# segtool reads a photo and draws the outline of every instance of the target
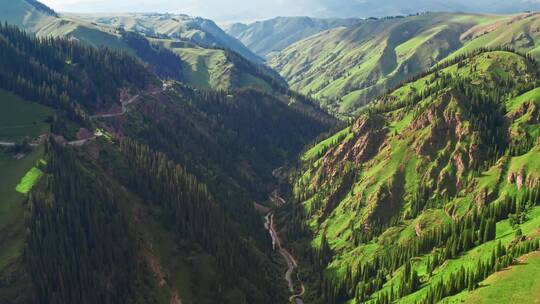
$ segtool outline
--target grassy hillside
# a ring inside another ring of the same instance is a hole
[[[196,46],[185,45],[174,40],[166,39],[151,39],[152,42],[165,47],[169,49],[179,56],[182,62],[182,73],[181,80],[185,83],[197,88],[208,88],[228,90],[238,88],[247,88],[249,87],[271,92],[278,86],[286,87],[287,85],[284,80],[280,79],[280,76],[262,66],[250,62],[225,50],[219,49],[207,49]]]
[[[367,107],[353,125],[310,149],[303,155],[304,165],[295,176],[294,196],[300,205],[286,207],[283,217],[292,238],[300,238],[311,250],[303,253],[303,258],[314,262],[314,266],[303,273],[310,287],[308,299],[316,303],[434,303],[445,297],[456,295],[457,299],[477,299],[497,290],[501,299],[512,301],[512,290],[502,286],[520,285],[525,296],[538,288],[534,280],[528,285],[518,284],[520,276],[506,276],[498,271],[514,263],[514,259],[536,248],[540,223],[540,170],[538,133],[540,129],[539,68],[538,63],[519,54],[503,51],[492,51],[454,59],[439,69],[404,85],[377,100],[373,105]],[[499,280],[501,289],[480,287]],[[455,282],[466,276],[465,285]],[[532,263],[526,269],[538,271]],[[292,225],[299,220],[304,225]]]
[[[0,141],[20,141],[26,138],[32,139],[49,131],[49,124],[52,120],[53,110],[39,104],[26,101],[6,91],[0,90]]]
[[[57,14],[49,8],[34,1],[16,1],[2,0],[0,2],[1,6],[0,13],[2,20],[6,21],[11,24],[30,29],[34,31],[41,28],[53,20],[57,18]]]
[[[213,21],[197,17],[191,17],[186,15],[164,14],[156,14],[85,14],[67,15],[75,18],[115,28],[123,28],[129,31],[133,31],[150,36],[158,36],[171,38],[179,40],[190,41],[202,47],[216,47],[229,49],[252,61],[259,62],[261,59],[240,42],[234,38],[228,35],[216,25]]]
[[[536,251],[519,258],[516,264],[502,271],[489,276],[486,280],[481,283],[481,288],[469,293],[465,292],[447,299],[442,303],[480,303],[480,304],[497,302],[502,304],[521,303],[533,303],[538,300],[540,283],[536,275],[540,269],[540,252]]]
[[[260,59],[234,38],[230,37],[211,21],[182,15],[140,14],[131,14],[114,16],[104,15],[58,15],[51,10],[44,9],[40,3],[28,0],[9,1],[5,0],[0,11],[0,20],[16,25],[41,37],[49,37],[66,38],[97,47],[105,47],[126,52],[137,57],[148,64],[156,74],[162,77],[175,79],[198,88],[233,89],[252,87],[272,91],[278,86],[285,87],[286,83],[279,75],[259,63]],[[216,57],[224,60],[216,61]]]
[[[474,50],[481,47],[487,47],[510,46],[518,51],[532,54],[534,56],[540,56],[540,36],[538,29],[540,26],[540,14],[536,13],[530,13],[504,17],[495,18],[491,21],[482,23],[472,28],[463,34],[461,39],[465,45],[449,57],[449,59]]]
[[[272,59],[270,65],[289,81],[292,87],[306,94],[313,95],[322,105],[338,114],[351,114],[374,98],[443,60],[467,53],[479,47],[492,47],[499,46],[512,47],[524,52],[538,53],[538,30],[539,14],[526,14],[505,16],[436,13],[410,17],[373,20],[366,20],[353,27],[333,29],[303,40],[286,49]]]
[[[255,53],[262,57],[270,58],[276,53],[281,51],[296,42],[323,31],[342,26],[349,26],[359,22],[359,19],[322,19],[306,17],[277,17],[277,18],[246,24],[238,23],[230,25],[225,31],[230,35],[235,37]]]
[[[31,0],[2,0],[0,3],[0,20],[9,24],[16,25],[30,32],[44,37],[48,36],[59,37],[68,37],[96,46],[106,46],[125,50],[129,50],[128,46],[122,42],[117,32],[111,28],[104,28],[79,19],[65,18],[60,16],[53,11],[37,1]]]
[[[22,182],[23,178],[38,162],[43,156],[43,148],[36,149],[21,159],[15,159],[12,153],[8,153],[5,149],[0,149],[0,231],[2,235],[0,240],[0,278],[5,284],[3,288],[0,288],[0,302],[7,303],[11,303],[15,302],[24,303],[29,301],[32,294],[28,289],[31,280],[24,274],[24,265],[22,260],[25,230],[24,225],[24,215],[25,209],[23,203],[26,197],[15,189]]]

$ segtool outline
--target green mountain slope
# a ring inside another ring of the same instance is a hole
[[[538,30],[540,23],[540,15],[537,13],[531,13],[529,14],[523,14],[507,17],[487,23],[481,24],[474,27],[462,35],[461,39],[464,41],[464,46],[453,55],[454,56],[466,53],[481,47],[499,47],[497,46],[511,47],[522,52],[526,52],[536,56],[540,55],[539,49],[540,37]]]
[[[151,38],[150,41],[155,44],[170,50],[182,60],[181,76],[180,80],[185,83],[197,88],[209,88],[226,90],[240,88],[255,88],[269,92],[279,91],[285,89],[288,85],[284,79],[278,74],[265,66],[251,62],[244,58],[228,50],[211,48],[203,48],[196,45],[189,45],[170,39],[157,39]]]
[[[353,27],[330,30],[301,41],[286,49],[271,60],[270,65],[288,80],[292,87],[306,94],[310,94],[319,100],[322,105],[336,113],[343,114],[353,113],[374,98],[419,73],[431,67],[443,59],[465,53],[479,47],[496,46],[512,47],[526,52],[537,53],[538,27],[539,14],[524,14],[512,16],[501,16],[439,13],[401,18],[388,18],[376,20],[366,20]]]
[[[226,28],[226,32],[239,40],[250,49],[261,57],[271,58],[273,54],[281,51],[296,42],[323,31],[342,26],[349,26],[359,22],[359,19],[322,19],[306,17],[276,17],[278,18],[255,22],[250,24],[236,23],[231,25]]]
[[[0,12],[0,20],[16,25],[40,36],[69,37],[96,46],[107,46],[126,50],[130,48],[121,41],[119,35],[112,31],[105,31],[96,25],[84,21],[61,17],[52,10],[41,3],[33,0],[2,0],[0,3],[1,7]]]
[[[56,18],[57,14],[49,8],[40,5],[35,1],[9,1],[5,0],[1,2],[2,6],[0,12],[4,20],[11,24],[30,29],[36,30],[42,27],[52,20]]]
[[[366,108],[350,127],[311,148],[304,154],[302,168],[294,176],[294,197],[300,204],[285,206],[282,221],[287,225],[290,238],[300,240],[296,248],[308,266],[301,275],[309,286],[306,301],[313,303],[436,303],[443,298],[456,295],[454,301],[461,299],[478,299],[478,294],[488,296],[495,290],[486,287],[470,292],[480,286],[495,284],[502,286],[520,285],[519,275],[507,276],[497,273],[522,255],[538,249],[540,217],[540,168],[537,160],[540,152],[540,125],[539,64],[530,57],[506,51],[488,51],[457,58],[383,96]],[[497,289],[498,299],[511,303],[513,288]],[[532,285],[524,285],[520,292],[531,297],[538,288],[537,281],[527,281]],[[532,263],[530,271],[539,271]]]

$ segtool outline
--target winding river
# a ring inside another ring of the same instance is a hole
[[[271,212],[265,216],[265,221],[264,225],[266,229],[269,233],[271,237],[274,250],[278,250],[281,255],[287,264],[288,268],[285,274],[285,279],[288,285],[289,290],[291,294],[289,301],[298,304],[305,304],[301,298],[305,290],[304,285],[297,275],[296,279],[300,282],[301,292],[296,295],[294,285],[294,280],[292,277],[294,271],[298,268],[298,264],[296,260],[289,251],[283,248],[280,240],[275,228],[274,218],[274,214]]]

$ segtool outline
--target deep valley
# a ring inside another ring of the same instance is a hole
[[[35,0],[0,0],[0,277],[0,303],[27,304],[115,303],[210,304],[327,304],[536,303],[540,297],[540,99],[540,14],[536,3],[511,0],[504,4],[485,0],[375,4],[372,0],[338,6],[338,1],[317,1],[313,16],[297,17],[288,12],[267,20],[246,21],[237,0],[226,0],[240,8],[229,25],[171,10],[166,1],[156,3],[155,12],[142,12],[132,3],[95,3],[96,11],[65,12]],[[61,9],[68,2],[44,1]],[[205,0],[199,9],[213,6]],[[118,12],[126,6],[135,12]]]

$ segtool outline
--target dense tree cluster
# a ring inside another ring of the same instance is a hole
[[[110,143],[98,139],[89,144],[91,153],[84,147],[72,149],[53,142],[47,144],[45,177],[29,198],[25,260],[39,303],[125,303],[154,301],[154,281],[147,268],[144,239],[133,226],[126,196],[139,197],[153,218],[179,241],[179,248],[208,259],[208,271],[217,276],[211,281],[224,282],[206,298],[223,303],[240,298],[247,303],[282,303],[282,290],[275,284],[274,267],[259,248],[271,250],[269,238],[261,223],[261,216],[253,209],[253,198],[262,199],[274,168],[294,158],[307,141],[334,125],[335,121],[317,108],[311,100],[288,90],[281,78],[262,66],[252,65],[236,55],[227,53],[228,58],[243,68],[251,68],[280,93],[275,95],[251,89],[232,91],[196,90],[180,84],[162,94],[145,94],[144,90],[160,84],[151,69],[162,77],[181,78],[181,60],[171,52],[142,40],[140,36],[124,33],[124,38],[149,65],[143,64],[126,53],[90,47],[71,40],[33,37],[12,26],[0,24],[0,88],[51,107],[59,114],[51,119],[52,133],[61,134],[71,126],[71,120],[91,129],[100,122],[90,122],[87,113],[108,109],[118,102],[121,88],[141,95],[145,102],[134,103],[123,119],[109,119],[108,126],[128,136]],[[105,145],[116,158],[111,163],[112,173],[102,167],[101,150]]]
[[[149,67],[154,73],[163,78],[171,78],[177,80],[182,81],[184,63],[179,56],[170,50],[164,47],[150,43],[148,39],[134,32],[126,31],[122,31],[122,37],[126,43],[133,48],[140,59],[147,63]]]
[[[211,258],[209,266],[214,272],[217,281],[222,282],[219,289],[207,297],[225,303],[232,303],[231,290],[243,291],[246,303],[274,303],[281,300],[281,292],[273,285],[267,283],[272,280],[273,270],[252,240],[241,234],[234,223],[230,221],[203,184],[181,167],[170,160],[162,153],[155,152],[145,146],[127,138],[119,138],[114,148],[122,159],[114,159],[114,176],[106,175],[99,167],[81,156],[75,151],[53,142],[48,144],[44,179],[28,199],[27,236],[25,251],[25,260],[39,303],[143,303],[149,303],[156,300],[154,292],[156,285],[142,255],[140,236],[136,236],[136,231],[123,209],[130,204],[120,192],[131,190],[141,198],[157,222],[174,234],[185,249],[202,252]],[[117,181],[127,186],[121,190]]]
[[[28,209],[26,219],[27,233],[25,251],[25,261],[37,296],[36,303],[135,303],[138,294],[144,292],[140,277],[145,271],[139,261],[136,241],[129,231],[129,224],[119,207],[119,199],[114,190],[104,178],[93,173],[79,162],[74,152],[65,149],[52,141],[47,147],[45,177],[36,191],[31,194],[28,200]]]
[[[125,87],[132,87],[143,88],[157,80],[141,63],[127,54],[107,49],[99,49],[66,39],[36,38],[28,35],[23,31],[16,27],[5,24],[0,26],[0,88],[8,90],[26,99],[36,101],[52,107],[68,112],[71,118],[80,120],[83,115],[81,108],[85,110],[93,110],[109,106],[118,102],[119,96],[118,90]]]
[[[230,287],[242,286],[244,290],[255,289],[268,292],[262,295],[257,293],[248,295],[248,302],[269,303],[280,295],[268,285],[268,266],[263,258],[257,250],[253,241],[244,239],[239,233],[233,223],[228,221],[222,210],[208,191],[207,187],[177,164],[167,158],[165,154],[153,151],[148,147],[128,138],[118,139],[121,151],[129,168],[122,180],[127,180],[128,186],[156,211],[156,218],[166,227],[176,232],[178,237],[192,244],[199,244],[203,250],[215,259],[223,285]]]
[[[428,263],[428,273],[432,273],[436,268],[446,260],[456,258],[462,253],[479,245],[495,239],[496,231],[496,222],[507,218],[515,214],[521,214],[531,207],[540,203],[540,186],[524,191],[517,197],[505,197],[501,200],[493,203],[479,211],[475,208],[467,215],[454,221],[442,225],[429,231],[424,231],[421,236],[414,238],[409,242],[386,248],[376,255],[374,259],[348,269],[345,276],[329,278],[324,277],[321,292],[324,299],[330,303],[339,303],[344,300],[354,298],[361,302],[368,300],[372,294],[381,289],[390,277],[399,269],[404,267],[404,279],[401,286],[396,286],[394,296],[401,297],[415,291],[419,286],[412,272],[406,270],[410,265],[411,259],[426,254],[431,254]],[[322,261],[331,261],[331,250],[327,249],[313,253]],[[324,271],[326,264],[319,263],[318,271]],[[320,255],[327,252],[327,256]],[[384,295],[381,303],[384,303]]]
[[[272,170],[293,159],[306,143],[322,132],[326,131],[333,125],[333,121],[327,121],[307,114],[290,106],[280,98],[261,91],[248,89],[235,92],[230,92],[211,90],[196,90],[177,83],[165,96],[160,96],[160,101],[148,100],[144,103],[133,105],[136,110],[129,112],[130,118],[126,125],[117,127],[125,130],[127,135],[157,150],[162,152],[206,184],[216,200],[234,220],[240,223],[251,233],[267,237],[259,217],[253,209],[253,199],[260,201],[267,199],[267,185],[273,181]]]
[[[474,267],[468,268],[461,267],[458,271],[453,273],[446,279],[440,280],[430,285],[426,295],[420,303],[427,304],[435,304],[445,297],[454,295],[466,289],[470,291],[476,289],[479,283],[493,273],[501,270],[513,264],[518,257],[536,250],[540,249],[540,241],[537,237],[536,239],[523,241],[514,246],[504,247],[499,242],[493,251],[490,258],[486,261],[478,260],[478,264]],[[376,304],[389,303],[391,302],[375,302]]]
[[[263,65],[258,64],[250,61],[246,59],[232,51],[224,49],[225,55],[228,61],[233,62],[233,67],[237,72],[231,74],[236,77],[231,78],[231,83],[233,87],[238,88],[243,87],[241,86],[242,80],[238,77],[242,75],[241,71],[248,71],[258,78],[263,80],[270,85],[273,90],[280,93],[286,93],[288,90],[288,85],[286,81],[276,72]]]
[[[423,72],[415,74],[414,76],[407,79],[393,87],[389,88],[386,92],[382,94],[380,98],[384,99],[387,96],[401,87],[408,83],[411,83],[423,78],[432,74],[438,75],[438,73],[446,68],[454,65],[458,65],[458,67],[464,67],[467,59],[473,58],[478,55],[484,53],[498,51],[504,51],[518,54],[523,57],[534,67],[538,67],[540,63],[533,55],[526,53],[521,53],[509,47],[495,47],[491,48],[485,47],[481,47],[454,57],[448,60],[444,60],[444,61]],[[531,89],[537,86],[538,82],[534,82],[526,84],[522,84],[527,88]]]

